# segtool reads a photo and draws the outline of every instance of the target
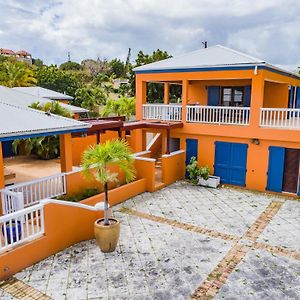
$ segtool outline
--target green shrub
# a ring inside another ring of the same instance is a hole
[[[202,167],[201,167],[199,171],[199,175],[205,180],[208,180],[210,172],[210,169],[206,166]]]
[[[196,157],[192,156],[189,163],[186,167],[186,170],[188,174],[189,179],[190,179],[193,184],[197,184],[198,182],[198,178],[200,175],[200,170],[198,166],[198,161],[197,163]]]
[[[80,193],[73,195],[69,196],[67,195],[63,195],[59,197],[56,198],[59,200],[61,200],[73,202],[78,202],[85,199],[89,198],[96,195],[100,193],[100,191],[99,189],[91,188],[92,189],[87,189]]]

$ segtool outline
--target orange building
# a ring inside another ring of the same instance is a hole
[[[300,75],[283,70],[262,60],[219,45],[135,68],[136,78],[136,117],[140,120],[151,120],[155,122],[183,123],[183,126],[171,130],[169,134],[161,131],[147,128],[136,130],[136,151],[142,151],[154,145],[156,141],[149,142],[150,131],[160,144],[153,156],[180,149],[186,150],[186,164],[192,156],[196,156],[200,166],[207,165],[214,175],[221,176],[221,183],[242,186],[251,189],[263,191],[284,192],[300,195],[299,180],[300,124],[300,93],[297,88],[300,84]],[[164,99],[160,99],[161,103],[147,103],[147,83],[164,84]],[[178,103],[170,103],[170,85],[180,85],[182,89],[182,96]]]

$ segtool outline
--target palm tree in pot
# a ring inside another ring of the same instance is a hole
[[[115,250],[119,238],[120,230],[120,224],[118,220],[108,216],[108,182],[118,182],[118,173],[109,171],[112,166],[115,166],[121,170],[124,174],[126,183],[133,181],[135,178],[134,160],[127,142],[120,140],[107,140],[105,143],[93,146],[84,152],[82,160],[82,166],[84,175],[88,178],[94,177],[104,188],[104,218],[96,220],[94,228],[95,230],[95,237],[102,252],[111,252]]]

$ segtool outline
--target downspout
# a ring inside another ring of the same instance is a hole
[[[254,70],[254,75],[257,75],[258,73],[258,66],[256,64]]]

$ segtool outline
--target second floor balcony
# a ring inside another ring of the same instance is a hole
[[[191,105],[187,105],[185,110],[186,114],[186,118],[185,119],[187,123],[197,123],[217,125],[226,125],[249,126],[250,122],[250,113],[251,115],[250,107],[236,107],[214,106]],[[260,115],[259,126],[264,128],[283,129],[300,130],[300,109],[278,108],[260,108]],[[172,104],[168,105],[162,104],[143,104],[143,119],[150,120],[160,120],[165,121],[180,122],[183,120],[182,115],[184,111],[181,104]]]

